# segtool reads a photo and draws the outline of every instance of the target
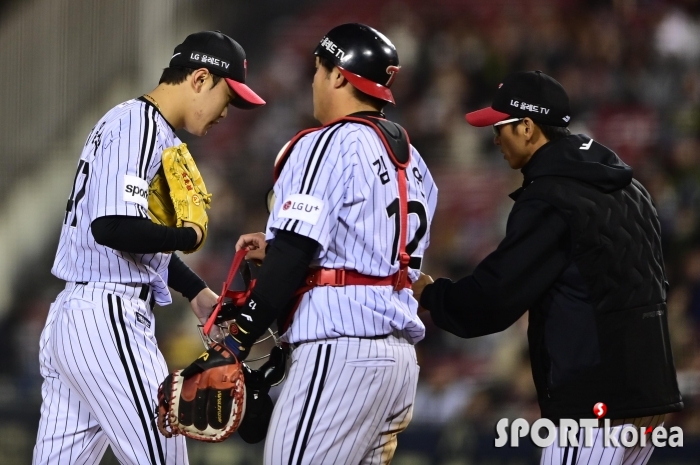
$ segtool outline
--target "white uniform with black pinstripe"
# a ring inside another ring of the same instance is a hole
[[[419,369],[413,345],[423,338],[425,329],[417,314],[417,303],[410,290],[393,291],[391,286],[354,285],[341,287],[316,287],[304,295],[283,340],[295,346],[290,371],[274,410],[265,448],[265,464],[386,463],[393,455],[396,445],[396,434],[404,430],[411,418]],[[322,246],[311,266],[354,270],[369,276],[390,276],[398,271],[397,252],[400,228],[397,172],[378,136],[369,126],[351,122],[341,122],[305,135],[296,143],[274,187],[276,199],[267,227],[267,240],[273,239],[278,230],[292,231],[315,240]],[[421,258],[429,243],[429,230],[437,200],[437,189],[427,168],[417,151],[412,148],[411,163],[406,170],[409,202],[407,252],[412,256],[410,278],[418,279]]]
[[[558,435],[553,444],[542,451],[541,465],[644,465],[648,462],[655,447],[651,442],[651,434],[647,440],[645,446],[637,445],[633,447],[614,446],[619,443],[622,430],[625,426],[632,426],[639,432],[640,427],[646,428],[650,427],[655,428],[664,424],[665,414],[645,417],[617,420],[612,423],[610,437],[615,439],[614,444],[612,440],[607,448],[604,439],[604,427],[592,428],[592,447],[586,447],[584,443],[583,429],[579,431],[578,439],[579,447],[568,446],[564,447],[559,446],[559,439]]]
[[[148,186],[161,165],[161,154],[164,149],[181,143],[171,128],[154,106],[140,98],[116,106],[97,123],[89,135],[81,156],[66,210],[57,255],[51,272],[68,283],[51,306],[40,344],[41,373],[43,377],[41,417],[33,459],[33,464],[98,464],[108,444],[121,464],[188,464],[183,436],[167,439],[158,433],[154,420],[158,385],[169,373],[154,336],[154,320],[151,305],[153,300],[164,306],[172,301],[166,282],[170,254],[135,254],[118,251],[96,243],[90,229],[92,220],[106,215],[125,215],[147,218]]]

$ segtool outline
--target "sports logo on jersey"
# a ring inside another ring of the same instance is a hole
[[[302,221],[314,225],[317,223],[324,206],[323,201],[310,195],[294,194],[288,197],[283,203],[278,215],[281,218],[287,218]]]
[[[148,198],[149,192],[148,187],[148,183],[144,180],[138,177],[130,175],[124,175],[124,188],[122,192],[122,199],[123,201],[137,204],[146,208],[148,207]]]
[[[151,327],[151,323],[149,319],[145,316],[139,312],[135,312],[136,316],[138,322],[144,325],[149,328]]]

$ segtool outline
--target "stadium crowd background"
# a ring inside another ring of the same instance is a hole
[[[213,197],[208,244],[198,253],[184,258],[218,293],[233,254],[235,240],[241,233],[263,230],[266,218],[265,195],[272,182],[272,163],[280,148],[300,129],[312,126],[311,83],[314,46],[328,29],[343,22],[365,22],[384,32],[397,46],[402,67],[392,89],[398,106],[387,108],[387,116],[403,125],[428,164],[440,190],[437,215],[431,229],[432,241],[424,261],[424,271],[433,276],[463,277],[499,243],[512,202],[506,195],[520,186],[521,174],[510,170],[492,141],[490,130],[471,128],[464,120],[464,113],[488,104],[502,77],[511,71],[539,69],[560,81],[569,93],[572,109],[572,133],[585,133],[616,151],[653,195],[662,223],[663,243],[670,289],[669,323],[679,382],[686,406],[685,412],[668,416],[666,425],[683,427],[685,448],[657,450],[650,463],[697,464],[700,451],[700,5],[698,1],[624,0],[602,1],[552,0],[496,1],[448,0],[394,0],[383,2],[356,0],[351,3],[335,1],[304,1],[244,25],[216,12],[217,1],[206,2],[212,23],[204,28],[220,29],[240,41],[248,53],[250,85],[269,103],[263,109],[250,112],[234,111],[202,140],[184,135]],[[494,449],[494,423],[502,417],[536,419],[539,414],[529,367],[526,336],[527,316],[503,333],[473,340],[462,340],[437,330],[426,315],[427,338],[417,346],[421,372],[413,422],[400,438],[396,464],[538,464],[537,451],[527,444],[518,449]],[[49,274],[61,224],[36,223],[55,232],[41,254],[17,271],[9,307],[0,324],[0,463],[29,463],[38,421],[41,383],[38,364],[38,340],[49,305],[63,284]],[[156,309],[158,341],[172,369],[188,365],[202,349],[187,302],[178,295],[173,306]],[[259,464],[261,446],[248,446],[235,437],[216,446],[190,442],[190,461],[194,464]],[[69,192],[55,192],[61,206]],[[126,97],[149,91],[153,84]],[[71,167],[77,162],[77,151],[70,160]],[[116,463],[107,455],[102,463]],[[119,101],[98,110],[100,114]]]

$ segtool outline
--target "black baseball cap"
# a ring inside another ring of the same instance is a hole
[[[230,37],[218,31],[203,31],[187,36],[185,40],[175,48],[169,67],[206,68],[213,74],[224,78],[236,95],[232,102],[233,106],[243,109],[254,109],[267,103],[245,84],[247,69],[247,62],[244,49]]]
[[[529,71],[512,73],[505,78],[496,92],[491,107],[468,113],[465,118],[469,124],[479,127],[489,126],[508,119],[530,117],[534,122],[552,126],[565,127],[569,125],[570,117],[570,109],[568,95],[560,83],[551,77],[539,71]]]

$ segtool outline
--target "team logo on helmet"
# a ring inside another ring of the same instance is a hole
[[[287,210],[291,207],[292,203],[291,201],[287,201],[283,206],[283,210]]]
[[[396,76],[396,75],[400,70],[400,66],[397,66],[391,65],[386,68],[386,73],[390,75],[389,79],[388,80],[385,85],[387,87],[391,86]]]

